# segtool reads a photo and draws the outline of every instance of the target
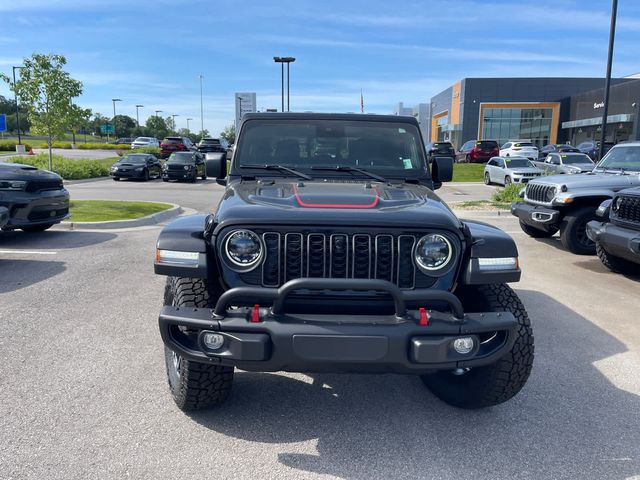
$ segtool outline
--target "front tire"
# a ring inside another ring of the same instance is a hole
[[[588,222],[597,218],[595,212],[595,207],[581,207],[567,214],[563,219],[560,231],[560,238],[563,245],[566,249],[575,254],[582,255],[594,255],[596,251],[595,243],[588,238],[586,231],[586,226]]]
[[[603,264],[605,266],[614,273],[627,274],[636,274],[640,273],[640,265],[612,255],[605,250],[599,242],[596,242],[596,254]]]
[[[449,405],[467,409],[478,409],[497,405],[508,400],[517,394],[524,386],[530,374],[534,357],[534,338],[527,313],[517,294],[506,284],[492,284],[466,287],[458,293],[466,312],[497,312],[504,311],[513,313],[519,325],[516,340],[511,350],[493,364],[472,368],[462,373],[448,370],[420,377],[432,393]]]
[[[234,371],[234,367],[206,364],[190,361],[174,352],[165,345],[165,362],[169,387],[173,398],[177,406],[184,411],[191,411],[211,407],[222,404],[227,398],[231,389]],[[215,304],[215,300],[211,297],[206,280],[196,278],[168,277],[165,292],[164,304],[167,305],[202,308],[210,308]]]
[[[490,175],[487,171],[484,176],[484,181],[485,185],[491,185]]]

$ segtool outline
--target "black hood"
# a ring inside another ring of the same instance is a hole
[[[459,229],[461,224],[445,204],[429,189],[423,185],[402,183],[395,185],[363,181],[351,182],[295,181],[280,179],[274,181],[266,180],[234,182],[228,187],[216,213],[218,229],[230,225],[343,225],[366,227],[424,228]]]
[[[50,171],[38,169],[35,167],[28,165],[12,163],[0,163],[0,180],[21,180],[25,181],[40,180],[58,180],[62,181],[62,178],[58,175]]]

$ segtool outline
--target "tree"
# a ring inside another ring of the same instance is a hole
[[[151,116],[147,118],[145,126],[146,131],[145,133],[149,136],[154,136],[159,139],[162,139],[168,135],[169,130],[165,121],[162,117],[156,116]]]
[[[176,127],[174,118],[171,116],[167,116],[164,120],[168,130],[169,130],[169,134],[174,135],[176,134]]]
[[[199,139],[206,138],[210,137],[210,133],[207,129],[203,129],[205,130],[201,130],[197,135],[198,140]]]
[[[84,109],[77,106],[73,104],[73,109],[72,113],[70,117],[70,123],[69,125],[73,135],[73,142],[75,145],[75,134],[84,128],[84,130],[88,129],[91,115],[92,113],[91,109]]]
[[[37,135],[47,135],[49,149],[49,169],[53,169],[52,160],[52,144],[54,138],[62,138],[77,114],[76,106],[72,103],[72,99],[82,94],[82,83],[74,79],[63,68],[66,63],[66,59],[63,55],[51,54],[47,55],[34,53],[30,58],[25,58],[23,63],[24,67],[21,71],[20,79],[14,85],[8,76],[2,74],[0,78],[10,85],[11,90],[16,93],[21,103],[27,110],[27,117],[31,123],[31,132]]]
[[[231,125],[226,126],[222,132],[220,133],[220,137],[224,138],[229,144],[235,144],[235,139],[236,135],[235,126],[234,124],[229,124]]]
[[[136,121],[132,118],[126,115],[116,115],[111,122],[114,126],[116,134],[121,137],[128,137],[132,136],[137,126]]]

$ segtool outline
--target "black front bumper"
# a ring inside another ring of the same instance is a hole
[[[522,202],[513,202],[511,206],[511,213],[518,218],[525,224],[543,231],[548,231],[553,228],[558,229],[561,219],[560,211],[549,208],[548,207],[532,205]]]
[[[33,226],[55,224],[65,220],[70,217],[69,208],[69,193],[65,188],[58,190],[44,191],[35,193],[25,192],[2,192],[0,195],[0,206],[6,207],[9,211],[9,218],[7,223],[2,228],[6,230],[16,229]]]
[[[111,172],[111,176],[115,178],[136,179],[140,179],[144,178],[144,169],[143,171],[139,171],[131,170],[125,171],[117,170],[119,171],[115,171]]]
[[[197,178],[197,173],[192,170],[187,171],[183,170],[181,171],[162,171],[162,178],[165,180],[192,180]]]
[[[246,370],[263,371],[330,372],[389,372],[422,374],[439,370],[479,366],[492,363],[509,351],[516,339],[518,324],[511,312],[464,313],[460,301],[450,292],[437,290],[402,291],[395,285],[384,280],[316,279],[303,278],[290,281],[278,289],[242,287],[229,290],[222,295],[213,309],[164,306],[159,318],[160,331],[166,346],[192,361],[233,366]],[[343,315],[289,314],[284,311],[287,297],[299,289],[312,289],[384,291],[392,297],[396,313],[389,315]],[[460,337],[472,337],[474,346],[468,354],[455,352],[452,341]],[[222,347],[211,351],[202,341],[206,333],[218,333],[225,339]],[[407,310],[405,301],[424,300],[424,307],[418,310]],[[431,310],[428,305],[449,304],[451,313]]]
[[[594,220],[587,224],[587,235],[592,241],[596,242],[608,253],[616,257],[619,257],[632,262],[640,264],[640,231],[615,225],[611,223]]]

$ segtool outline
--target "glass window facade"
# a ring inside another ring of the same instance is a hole
[[[549,143],[552,119],[552,108],[487,108],[483,110],[482,121],[482,139],[495,140],[502,145],[511,139],[530,139],[536,146],[541,147]]]
[[[442,129],[444,126],[448,124],[449,118],[448,114],[447,114],[437,118],[436,122],[437,134],[437,140],[440,141],[448,141],[449,139],[446,134]]]

